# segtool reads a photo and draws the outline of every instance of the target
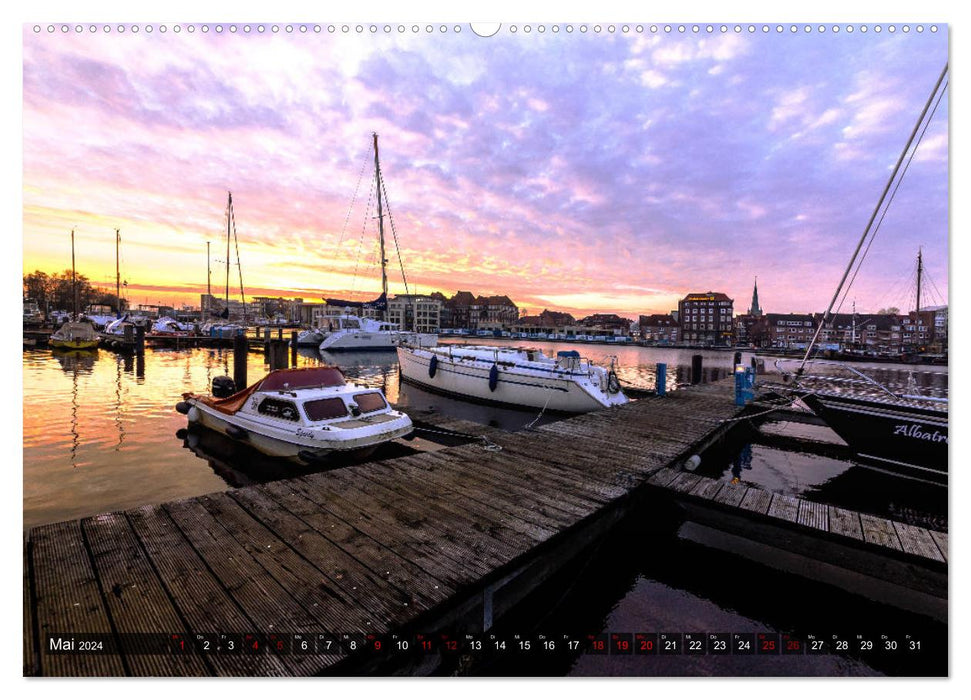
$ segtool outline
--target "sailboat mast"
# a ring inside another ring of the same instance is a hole
[[[227,235],[226,268],[225,293],[225,307],[228,318],[229,302],[229,287],[230,265],[230,252],[231,230],[230,223],[231,219],[232,201],[231,191],[228,195],[227,215],[226,217],[227,227]]]
[[[120,229],[116,228],[116,294],[117,316],[120,319],[122,311],[121,307],[120,286]]]
[[[207,294],[204,312],[208,312],[211,298],[211,275],[210,252],[210,242],[207,240]],[[206,313],[204,317],[208,318],[208,313]]]
[[[74,307],[74,320],[78,320],[78,283],[77,278],[74,273],[74,230],[72,227],[71,232],[71,296],[73,297]]]
[[[378,135],[374,131],[373,136],[375,167],[375,177],[377,193],[377,206],[379,226],[379,236],[382,280],[382,293],[385,303],[385,308],[382,314],[382,320],[386,320],[387,316],[387,297],[388,287],[386,267],[385,241],[384,237],[383,220],[383,211],[381,185],[381,179],[378,148]]]

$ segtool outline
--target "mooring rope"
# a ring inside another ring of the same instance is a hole
[[[415,432],[421,431],[426,433],[457,437],[469,438],[482,441],[482,448],[488,451],[497,452],[502,450],[502,446],[492,441],[484,435],[478,435],[467,433],[463,433],[455,431],[450,431],[439,429],[438,430],[415,426]]]

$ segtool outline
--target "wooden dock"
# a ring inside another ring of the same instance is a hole
[[[800,554],[827,558],[827,566],[860,569],[853,557],[866,557],[868,575],[894,577],[902,566],[927,589],[919,594],[946,603],[947,535],[680,472],[682,461],[725,434],[738,414],[728,382],[696,387],[512,434],[461,421],[424,416],[440,430],[482,438],[439,450],[173,502],[32,528],[24,537],[24,672],[28,675],[73,676],[104,675],[300,675],[362,672],[371,662],[357,655],[249,653],[239,654],[170,653],[157,644],[219,640],[219,635],[259,634],[264,642],[288,635],[428,634],[447,629],[482,630],[650,498],[671,498],[705,526],[736,537],[745,529],[765,529],[769,537],[809,541]],[[111,654],[64,654],[50,650],[50,635],[102,634],[119,652]]]

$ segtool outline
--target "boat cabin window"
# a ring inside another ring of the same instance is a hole
[[[353,398],[362,413],[367,413],[384,409],[387,405],[383,396],[377,392],[369,392],[367,393],[355,394]]]
[[[257,409],[260,414],[291,421],[299,421],[299,414],[296,406],[293,402],[272,398],[264,398],[259,405]]]
[[[332,397],[305,402],[304,407],[307,417],[311,421],[318,421],[332,419],[342,417],[347,415],[347,408],[343,400],[338,397]]]
[[[341,327],[345,329],[359,329],[360,325],[357,319],[341,319],[340,322]]]

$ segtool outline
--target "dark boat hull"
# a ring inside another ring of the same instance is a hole
[[[821,418],[862,458],[874,466],[906,476],[939,483],[946,483],[948,474],[948,411],[872,400],[853,396],[814,393],[801,398]]]

